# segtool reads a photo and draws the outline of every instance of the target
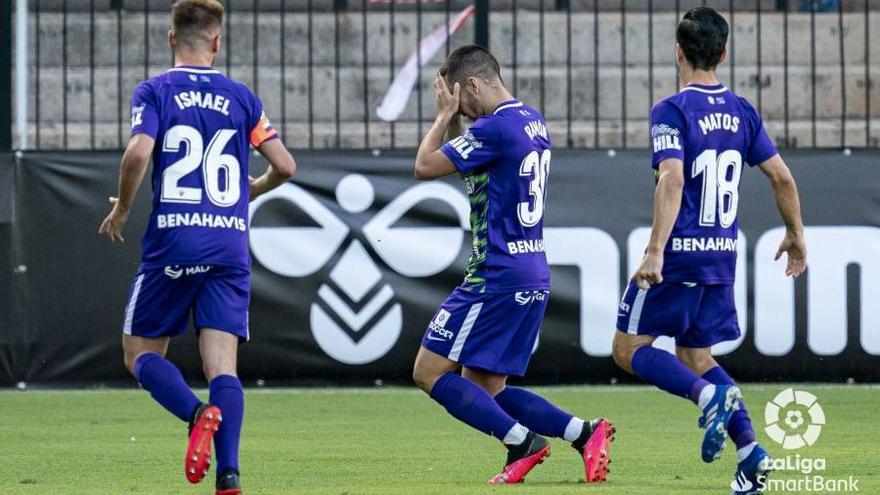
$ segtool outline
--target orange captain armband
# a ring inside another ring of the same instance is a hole
[[[263,112],[256,126],[252,130],[250,134],[250,142],[253,147],[256,148],[271,138],[278,137],[278,133],[272,125],[265,113]]]

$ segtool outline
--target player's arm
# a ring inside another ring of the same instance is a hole
[[[442,76],[438,74],[434,81],[435,97],[437,105],[437,116],[432,126],[421,142],[416,157],[414,169],[414,177],[419,180],[430,180],[446,176],[457,172],[457,168],[447,156],[440,149],[447,134],[451,131],[450,126],[460,125],[459,110],[459,98],[460,86],[457,82],[451,92]]]
[[[650,239],[646,252],[641,264],[631,279],[643,289],[647,289],[652,284],[658,284],[662,282],[662,272],[665,248],[680,211],[684,184],[683,165],[682,160],[675,158],[669,158],[660,162],[658,169],[658,180],[654,197],[654,217]]]
[[[109,198],[114,207],[102,223],[99,229],[99,234],[105,235],[113,242],[125,242],[121,232],[127,220],[136,194],[144,178],[155,143],[154,138],[144,133],[138,133],[131,137],[124,153],[120,169],[118,196]]]
[[[790,170],[779,154],[776,154],[758,166],[769,179],[773,190],[777,206],[786,228],[786,234],[774,258],[778,260],[784,252],[788,254],[785,274],[796,278],[806,270],[806,260],[807,254],[798,192],[795,181]]]
[[[294,176],[297,166],[293,157],[285,147],[280,139],[272,139],[265,141],[256,148],[259,153],[269,162],[269,166],[263,175],[256,178],[250,178],[250,202],[260,195],[278,187]]]

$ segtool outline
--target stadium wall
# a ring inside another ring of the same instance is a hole
[[[460,280],[469,248],[467,204],[461,182],[455,179],[433,183],[416,183],[411,177],[412,150],[375,152],[316,151],[295,153],[301,169],[297,179],[252,204],[253,295],[250,314],[252,340],[241,350],[240,373],[248,384],[260,379],[271,385],[407,383],[420,338],[436,307]],[[810,271],[794,284],[783,277],[783,264],[771,261],[782,233],[770,189],[758,170],[745,171],[739,200],[741,228],[737,297],[744,339],[715,349],[733,375],[751,381],[879,381],[880,371],[880,285],[866,282],[880,278],[880,187],[876,176],[880,150],[785,151],[801,190],[810,256]],[[0,281],[5,327],[0,334],[0,384],[24,381],[33,384],[132,383],[122,366],[120,332],[129,285],[138,268],[139,238],[149,214],[149,187],[142,187],[122,245],[112,245],[95,233],[108,208],[106,198],[115,192],[119,151],[98,152],[26,152],[10,158],[15,167],[0,167],[0,251],[5,265]],[[527,379],[535,384],[628,381],[608,357],[621,289],[641,255],[651,219],[652,177],[644,151],[617,152],[560,150],[554,153],[545,238],[553,273],[553,291],[545,324]],[[191,380],[201,379],[195,340],[191,332],[175,341],[169,354]],[[266,165],[255,157],[255,171]]]

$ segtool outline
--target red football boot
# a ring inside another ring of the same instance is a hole
[[[597,418],[590,422],[588,428],[589,436],[585,442],[578,446],[579,442],[575,442],[572,446],[581,453],[585,469],[585,479],[587,483],[598,483],[606,481],[609,472],[610,456],[610,445],[613,440],[616,429],[611,422],[603,418]]]
[[[509,451],[506,465],[502,472],[493,477],[489,482],[491,484],[513,484],[523,482],[526,475],[535,467],[543,462],[544,458],[550,455],[550,444],[545,438],[530,432],[522,445],[515,447]]]
[[[185,473],[188,481],[194,484],[202,481],[208,472],[211,464],[212,444],[213,437],[219,428],[222,418],[220,408],[204,403],[197,411],[190,426],[190,434],[185,463]]]

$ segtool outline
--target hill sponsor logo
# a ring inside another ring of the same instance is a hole
[[[772,441],[788,451],[806,449],[816,444],[826,423],[825,413],[816,395],[806,391],[787,388],[778,393],[771,401],[767,402],[764,410],[765,432]],[[851,475],[845,478],[830,478],[825,475],[828,465],[825,457],[810,457],[799,453],[772,459],[767,465],[761,467],[772,472],[771,476],[759,476],[756,488],[763,492],[815,493],[843,493],[860,492],[859,480]],[[731,485],[731,489],[745,491],[753,488],[737,488],[743,480],[737,479]]]

